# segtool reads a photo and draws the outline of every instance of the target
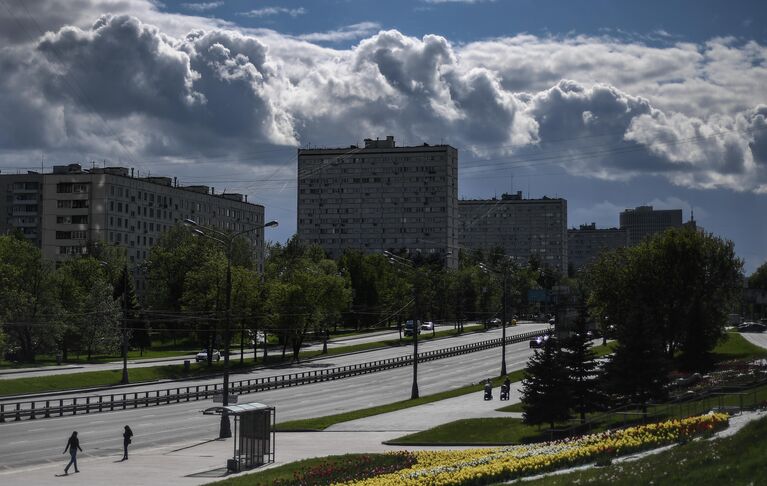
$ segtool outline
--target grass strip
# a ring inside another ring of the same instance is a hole
[[[734,332],[728,332],[723,340],[713,349],[714,360],[718,362],[723,361],[739,359],[758,359],[767,358],[767,350],[752,343],[743,337],[740,333]]]
[[[0,396],[11,396],[15,395],[97,387],[115,386],[121,382],[122,370],[110,370],[61,374],[30,378],[24,377],[0,380]],[[192,363],[189,371],[184,371],[183,364],[163,365],[147,367],[129,367],[129,375],[131,383],[146,383],[166,379],[196,378],[223,372],[223,361],[213,363],[210,367],[205,363]],[[406,338],[401,341],[397,339],[385,340],[331,348],[324,355],[320,350],[300,352],[300,360],[324,356],[330,356],[390,347],[409,346],[411,339]],[[264,364],[260,358],[258,364],[254,364],[251,358],[246,358],[242,365],[236,359],[231,362],[231,369],[235,371],[244,371]],[[283,358],[280,354],[268,355],[266,366],[274,366],[292,362],[292,356],[288,355]],[[420,341],[444,337],[458,336],[453,329],[418,337]],[[480,331],[483,325],[465,326],[464,333]]]
[[[698,440],[674,447],[659,454],[653,454],[634,461],[616,463],[608,466],[548,476],[534,480],[525,481],[525,486],[562,486],[576,484],[617,484],[629,486],[644,486],[649,484],[686,485],[694,486],[708,484],[737,485],[760,484],[767,476],[767,463],[764,459],[764,452],[767,448],[767,417],[748,424],[732,436],[713,440]]]
[[[320,431],[335,424],[372,416],[404,409],[468,394],[483,391],[483,384],[475,384],[431,395],[423,396],[416,399],[405,400],[388,404],[332,415],[315,418],[288,421],[276,424],[276,431]],[[509,379],[513,382],[521,380],[524,370],[519,370],[508,374]],[[503,381],[500,377],[493,380],[494,386],[499,386]]]
[[[518,418],[495,417],[489,418],[463,419],[438,426],[433,428],[401,437],[385,442],[389,445],[474,445],[478,446],[516,444],[546,441],[550,439],[548,430],[535,426],[526,425]]]
[[[553,439],[548,429],[527,425],[517,418],[493,418],[491,419],[465,419],[444,424],[434,428],[397,438],[386,443],[394,445],[501,445],[534,442]],[[758,407],[767,402],[767,385],[751,389],[745,392],[711,396],[687,402],[649,405],[646,417],[640,409],[623,411],[612,414],[588,414],[586,420],[592,422],[581,433],[590,433],[601,432],[612,428],[704,414],[713,409],[724,407]],[[568,422],[555,424],[555,429],[565,429],[579,423],[576,419]],[[523,411],[519,403],[497,410],[505,412]]]

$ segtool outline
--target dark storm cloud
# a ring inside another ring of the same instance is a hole
[[[20,25],[4,33],[10,44],[0,49],[0,109],[17,115],[0,121],[0,150],[34,149],[79,150],[109,158],[116,151],[129,150],[135,157],[180,157],[217,153],[237,158],[257,146],[355,142],[364,137],[391,134],[409,143],[444,141],[463,148],[467,162],[472,155],[510,157],[536,152],[573,174],[609,179],[628,179],[639,174],[654,174],[688,187],[767,191],[765,109],[767,90],[762,82],[767,50],[760,45],[717,38],[703,45],[679,44],[663,48],[624,43],[608,38],[545,38],[523,36],[457,45],[440,36],[411,37],[394,30],[377,32],[348,49],[331,49],[273,31],[223,29],[221,20],[162,13],[152,2],[80,1],[78,14],[46,13],[45,9],[62,5],[51,0],[31,5],[47,35],[37,34]],[[19,19],[0,16],[0,27]],[[131,8],[140,13],[136,16],[117,14]],[[106,8],[118,13],[93,16]]]

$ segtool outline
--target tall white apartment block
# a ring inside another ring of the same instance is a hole
[[[505,254],[521,264],[527,264],[533,256],[543,265],[565,273],[567,269],[567,200],[559,198],[524,199],[521,190],[515,194],[503,194],[500,199],[459,200],[460,220],[460,243],[462,248],[471,249],[490,250],[501,247]]]
[[[347,148],[307,148],[298,150],[298,202],[297,229],[299,238],[306,243],[319,245],[336,259],[348,248],[366,252],[403,251],[442,258],[448,267],[457,266],[458,246],[458,215],[457,192],[458,153],[456,149],[448,145],[429,145],[397,147],[393,137],[389,136],[384,140],[365,140],[365,147],[351,146]]]
[[[0,234],[21,229],[28,239],[40,247],[45,258],[54,261],[61,261],[74,255],[86,254],[90,246],[97,243],[118,245],[125,248],[130,266],[134,267],[148,256],[151,248],[165,231],[187,219],[225,231],[235,232],[264,223],[264,206],[247,202],[247,197],[240,194],[215,194],[213,189],[206,186],[179,186],[169,177],[134,177],[129,169],[121,167],[99,168],[84,170],[77,163],[64,166],[55,166],[52,173],[29,173],[25,175],[0,175],[0,200],[4,201],[0,207]],[[253,246],[259,269],[263,268],[263,230],[246,233]]]

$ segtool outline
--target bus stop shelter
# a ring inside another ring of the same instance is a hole
[[[219,415],[223,413],[234,417],[234,451],[232,459],[227,461],[227,469],[232,472],[237,472],[274,462],[275,458],[275,423],[276,417],[275,408],[259,403],[246,403],[221,407],[211,407],[202,412],[207,415]]]

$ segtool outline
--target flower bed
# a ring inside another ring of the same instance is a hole
[[[306,486],[329,485],[356,481],[372,477],[385,475],[414,465],[416,461],[415,454],[405,451],[388,454],[360,455],[346,456],[327,461],[302,471],[295,472],[291,480],[278,480],[271,483],[272,486]]]
[[[507,447],[444,451],[415,451],[416,463],[411,467],[398,471],[344,484],[359,486],[376,485],[478,485],[489,484],[587,463],[606,460],[614,457],[678,442],[686,442],[695,436],[705,434],[726,427],[729,417],[725,414],[714,413],[705,415],[589,435],[565,440]]]

